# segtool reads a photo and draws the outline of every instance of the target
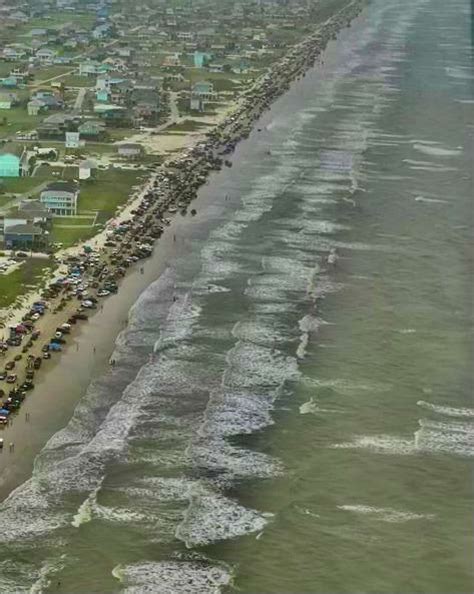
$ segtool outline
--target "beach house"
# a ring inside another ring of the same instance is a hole
[[[57,216],[73,216],[77,214],[77,206],[79,194],[79,187],[77,183],[65,181],[51,182],[40,194],[40,201],[49,211]]]
[[[192,95],[198,97],[203,100],[208,100],[212,98],[214,94],[214,87],[212,82],[206,81],[197,81],[192,87],[191,91]]]
[[[33,200],[25,200],[20,202],[19,206],[0,217],[0,241],[6,248],[39,249],[43,249],[47,245],[52,216],[39,201]]]
[[[138,158],[142,153],[142,147],[140,144],[132,143],[124,143],[119,145],[117,151],[119,156],[129,158]]]
[[[12,143],[8,143],[0,148],[0,178],[7,177],[19,177],[24,175],[24,158],[26,154],[24,147],[22,147]]]

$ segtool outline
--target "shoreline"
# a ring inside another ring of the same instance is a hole
[[[241,140],[248,137],[255,123],[290,86],[310,69],[337,31],[358,15],[364,4],[358,0],[354,0],[318,27],[317,31],[290,50],[286,58],[274,66],[237,100],[231,112],[207,134],[189,135],[191,146],[172,156],[134,194],[114,220],[115,225],[132,218],[132,224],[142,224],[151,214],[150,225],[155,219],[162,228],[160,240],[152,243],[153,248],[159,246],[149,258],[132,267],[119,282],[119,294],[106,298],[107,307],[90,315],[91,324],[82,325],[68,337],[67,345],[59,361],[53,357],[38,374],[35,389],[27,396],[18,413],[12,416],[13,420],[0,434],[4,441],[3,451],[0,455],[0,496],[2,500],[30,475],[35,456],[53,434],[66,423],[90,382],[101,376],[108,367],[108,360],[113,350],[116,338],[128,318],[128,311],[143,290],[165,270],[167,259],[173,259],[177,251],[174,232],[181,227],[193,224],[193,217],[180,218],[172,215],[187,208],[197,198],[193,205],[199,207],[207,198],[198,194],[199,188],[208,181],[210,173],[222,169],[223,163]],[[70,316],[79,303],[71,298],[59,315],[47,311],[38,325],[42,330],[42,337],[35,346],[36,351],[43,344],[44,338]],[[110,221],[105,230],[88,241],[61,252],[61,258],[82,254],[84,244],[92,245],[104,262],[110,265],[111,251],[104,244],[112,227]],[[28,297],[25,306],[39,299],[37,291]],[[138,217],[132,213],[146,201],[147,206]],[[71,388],[67,387],[70,376],[81,380]],[[61,264],[52,275],[56,276],[66,269]],[[11,322],[24,313],[25,309],[15,312]],[[14,442],[13,452],[9,451],[9,442]],[[137,241],[132,234],[130,241],[136,246]],[[62,400],[58,407],[58,395],[62,393]],[[24,419],[27,412],[31,420]],[[34,431],[24,431],[34,427]]]

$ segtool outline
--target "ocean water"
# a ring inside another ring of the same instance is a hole
[[[36,460],[33,475],[1,504],[0,592],[179,592],[468,593],[472,588],[472,457],[474,453],[474,405],[472,399],[472,240],[474,77],[469,5],[466,0],[373,0],[364,13],[329,46],[320,64],[281,98],[235,155],[233,168],[215,176],[205,190],[208,205],[166,272],[143,293],[130,312],[129,324],[117,338],[114,369],[90,386],[69,423],[51,439]]]

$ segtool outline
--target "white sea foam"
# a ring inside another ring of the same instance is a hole
[[[452,157],[457,156],[462,154],[462,150],[458,148],[454,149],[437,146],[431,143],[428,144],[426,141],[422,143],[414,143],[413,148],[418,151],[431,156],[440,157]]]
[[[459,66],[455,67],[445,67],[445,71],[448,76],[455,79],[468,80],[473,80],[474,77],[470,69]]]
[[[317,388],[329,388],[338,394],[350,396],[368,392],[373,393],[383,393],[391,390],[393,385],[388,382],[378,382],[370,380],[355,381],[350,379],[342,378],[330,379],[326,380],[317,378],[310,378],[305,375],[304,380],[306,385]]]
[[[265,394],[260,394],[254,390],[248,391],[228,391],[220,388],[212,392],[205,414],[205,420],[199,431],[200,435],[219,436],[226,436],[252,433],[272,424],[271,411],[273,401],[277,393]]]
[[[419,422],[420,426],[419,430],[415,432],[415,445],[420,450],[434,453],[439,452],[468,457],[474,456],[474,427],[469,428],[466,424],[461,428],[460,423],[435,423],[421,419]]]
[[[91,492],[87,498],[83,502],[80,506],[77,513],[73,518],[71,525],[76,528],[79,528],[82,524],[90,522],[92,519],[93,512],[93,508],[96,498],[98,488]]]
[[[244,320],[236,323],[232,330],[232,335],[239,340],[253,343],[264,346],[272,346],[280,344],[286,340],[278,328],[278,319],[268,316],[263,317],[259,317],[249,320]]]
[[[268,522],[268,517],[255,510],[243,507],[233,500],[211,491],[205,492],[201,490],[192,499],[184,519],[176,531],[176,537],[185,542],[186,546],[190,547],[206,545],[216,541],[230,539],[254,532],[261,531]]]
[[[404,439],[396,436],[384,435],[377,435],[373,436],[363,436],[357,437],[351,441],[329,445],[329,447],[335,449],[364,449],[379,454],[402,455],[410,455],[417,454],[419,451],[413,439]]]
[[[296,355],[298,359],[303,359],[306,354],[306,349],[308,345],[309,341],[311,335],[316,333],[324,322],[320,319],[309,314],[308,314],[299,321],[299,327],[302,332],[300,336],[300,341],[296,350]]]
[[[380,521],[391,523],[403,523],[409,521],[427,519],[434,519],[434,514],[422,514],[404,511],[401,511],[389,508],[383,508],[366,505],[356,504],[358,505],[346,505],[336,506],[343,511],[347,511],[364,515],[369,515]]]
[[[426,203],[441,204],[446,204],[449,202],[446,200],[439,199],[433,198],[429,198],[421,196],[416,196],[414,201]]]
[[[299,408],[300,414],[313,414],[317,412],[319,408],[317,402],[312,398],[310,398],[310,400],[302,404]]]
[[[458,407],[454,407],[450,406],[433,404],[422,400],[418,400],[417,405],[420,407],[434,412],[443,415],[451,417],[461,417],[474,418],[474,408]]]
[[[228,368],[224,374],[223,381],[225,387],[238,389],[249,388],[277,387],[285,381],[298,379],[300,374],[295,358],[285,356],[279,352],[261,346],[239,341],[236,345],[228,354]]]
[[[34,582],[29,590],[29,594],[40,594],[46,590],[51,584],[53,576],[61,571],[65,564],[66,554],[63,554],[58,557],[46,560],[40,567],[36,581]]]
[[[195,466],[204,469],[212,470],[214,476],[217,471],[224,477],[224,480],[231,479],[233,480],[246,477],[257,477],[266,478],[281,473],[281,467],[278,461],[265,454],[246,449],[234,447],[223,439],[207,437],[208,438],[194,441],[190,449],[189,454]]]
[[[112,571],[112,575],[122,583],[125,594],[142,594],[146,593],[161,594],[219,594],[224,587],[230,585],[232,580],[232,574],[226,566],[213,565],[208,562],[200,561],[165,561],[161,562],[147,562],[124,566],[120,565],[115,567]]]

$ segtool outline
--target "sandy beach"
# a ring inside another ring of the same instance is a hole
[[[275,78],[270,83],[267,75],[250,89],[244,98],[237,100],[230,116],[227,110],[215,118],[211,136],[202,133],[149,137],[149,148],[168,152],[173,151],[172,160],[182,159],[181,163],[172,165],[177,186],[170,191],[169,203],[173,206],[182,198],[182,190],[192,180],[186,204],[190,203],[197,212],[196,217],[175,215],[154,248],[152,256],[131,269],[121,281],[119,293],[108,297],[103,308],[95,310],[88,323],[80,322],[74,329],[63,352],[46,361],[35,377],[35,388],[26,398],[19,411],[2,431],[4,447],[0,455],[0,497],[4,498],[17,486],[30,476],[35,456],[53,434],[66,423],[80,398],[89,384],[110,368],[109,361],[117,335],[126,323],[129,310],[141,292],[160,275],[179,250],[192,248],[185,244],[186,229],[205,214],[201,211],[208,198],[204,190],[198,193],[198,189],[213,170],[221,169],[223,160],[221,149],[232,152],[239,141],[248,137],[254,123],[289,86],[292,81],[302,76],[311,66],[336,29],[346,24],[349,17],[345,16],[339,21],[335,16],[324,40],[320,40],[318,32],[313,39],[305,40],[291,51],[287,60],[274,67]],[[154,173],[140,191],[136,192],[115,219],[114,225],[134,217],[133,212],[144,198],[153,194],[158,177]],[[44,337],[51,336],[58,325],[77,309],[78,301],[73,299],[58,316],[48,311],[37,325]],[[17,323],[39,295],[36,291],[25,298],[21,309],[12,309],[7,325]],[[102,251],[111,225],[87,243]],[[56,254],[59,258],[82,253],[83,244]],[[206,141],[208,146],[207,151],[190,156],[190,150]],[[189,174],[179,177],[181,167],[189,167]],[[34,346],[34,351],[40,351],[44,339]],[[161,170],[161,175],[170,169],[166,161]],[[219,166],[215,166],[214,160],[220,161]],[[146,142],[142,136],[140,142]]]
[[[120,292],[108,298],[107,306],[91,315],[88,322],[76,327],[60,357],[45,362],[35,378],[35,389],[24,402],[19,413],[13,417],[13,421],[0,432],[5,444],[0,454],[0,499],[4,497],[30,476],[35,456],[53,434],[66,424],[79,400],[91,382],[107,372],[113,372],[109,362],[117,336],[126,324],[130,308],[144,289],[159,277],[176,255],[192,248],[186,241],[186,233],[188,228],[205,216],[205,209],[200,212],[210,199],[204,191],[194,204],[198,212],[195,218],[175,217],[160,239],[151,258],[142,264],[143,273],[136,267],[122,280]],[[54,316],[45,315],[45,332],[56,327],[57,323]],[[9,451],[9,443],[14,443],[13,452]]]

